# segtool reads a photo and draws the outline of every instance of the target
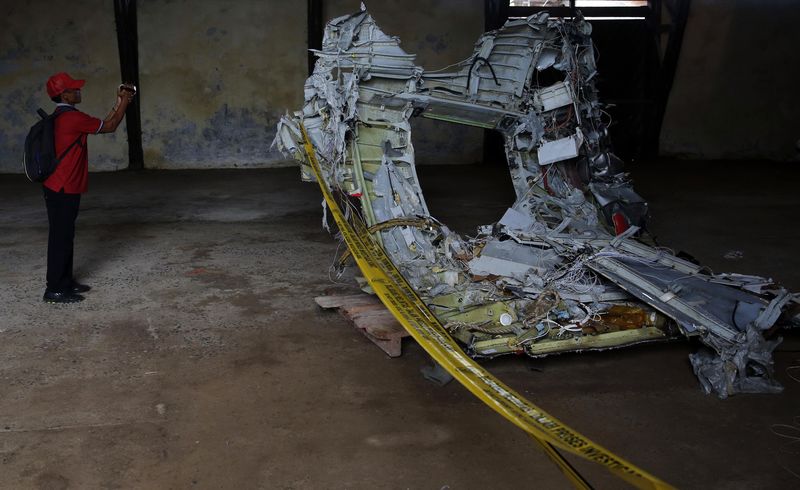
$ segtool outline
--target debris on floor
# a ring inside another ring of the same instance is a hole
[[[723,255],[723,258],[730,260],[740,260],[744,258],[744,254],[742,251],[736,250],[732,250],[727,252]]]
[[[306,80],[304,108],[280,121],[275,142],[284,153],[300,161],[303,181],[316,180],[305,159],[301,126],[305,128],[319,158],[326,184],[340,193],[350,220],[361,220],[411,286],[472,357],[489,357],[518,352],[535,357],[564,352],[607,349],[684,337],[696,337],[707,347],[690,358],[704,391],[723,397],[742,392],[776,393],[782,389],[772,376],[772,352],[781,338],[765,338],[779,327],[798,326],[799,298],[765,278],[735,274],[715,274],[656,245],[646,230],[648,205],[634,190],[621,160],[611,152],[607,129],[608,120],[594,84],[597,75],[591,25],[578,14],[574,19],[550,18],[546,12],[507,22],[501,29],[481,35],[470,58],[439,71],[425,71],[400,46],[400,39],[386,35],[364,8],[358,12],[329,21],[313,74]],[[476,237],[461,237],[430,215],[416,173],[409,118],[423,117],[500,131],[517,200],[496,224],[479,227]]]

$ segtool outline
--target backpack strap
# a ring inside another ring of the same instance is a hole
[[[56,117],[66,112],[77,111],[77,110],[74,106],[68,105],[61,105],[56,107],[52,115],[54,117]]]
[[[69,146],[57,159],[59,163],[80,141],[83,135],[80,135],[76,140],[72,142]]]
[[[78,110],[71,106],[58,106],[55,110],[52,117],[57,117],[62,114],[66,112],[76,111]],[[83,135],[79,135],[77,139],[71,143],[65,151],[57,158],[57,162],[60,162],[80,141]]]

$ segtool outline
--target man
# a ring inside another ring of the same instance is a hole
[[[125,111],[135,93],[134,86],[120,85],[113,108],[104,121],[76,110],[75,105],[81,102],[81,90],[86,80],[76,80],[62,72],[49,77],[46,86],[48,95],[57,104],[55,124],[55,154],[63,157],[53,173],[43,183],[43,191],[48,214],[49,230],[47,260],[47,286],[42,300],[49,303],[72,303],[85,300],[81,294],[90,290],[90,286],[76,282],[72,276],[75,224],[79,208],[81,194],[87,192],[88,164],[87,135],[114,132],[124,117]]]

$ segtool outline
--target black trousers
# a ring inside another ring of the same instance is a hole
[[[71,290],[74,281],[72,276],[75,227],[75,222],[78,215],[81,195],[61,192],[55,192],[43,186],[44,198],[47,208],[49,227],[47,258],[47,290],[54,292],[67,292]]]

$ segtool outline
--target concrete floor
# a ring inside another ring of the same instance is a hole
[[[321,227],[320,193],[314,184],[301,184],[296,168],[267,170],[152,172],[92,175],[79,218],[76,261],[77,277],[95,287],[83,304],[56,307],[41,303],[45,268],[46,217],[39,189],[19,175],[0,175],[0,488],[415,488],[570,488],[565,479],[528,437],[475,399],[455,382],[441,388],[423,379],[418,369],[427,362],[424,351],[408,340],[402,358],[389,359],[337,314],[318,309],[312,300],[317,294],[353,290],[352,272],[338,285],[327,274],[337,244]],[[566,355],[540,360],[506,358],[483,363],[492,373],[571,426],[679,488],[797,488],[800,484],[800,447],[772,432],[772,425],[800,423],[800,332],[788,332],[776,355],[776,377],[787,387],[782,395],[740,395],[724,401],[703,394],[686,358],[695,346],[685,341],[602,353]],[[688,251],[715,270],[768,275],[800,291],[799,169],[760,162],[658,162],[632,167],[638,190],[652,203],[652,228],[662,244]],[[510,184],[504,171],[483,167],[422,167],[420,172],[432,212],[461,232],[498,219],[510,201]],[[572,459],[598,488],[620,488],[622,483],[597,466]],[[742,251],[741,260],[724,259],[728,251]]]

